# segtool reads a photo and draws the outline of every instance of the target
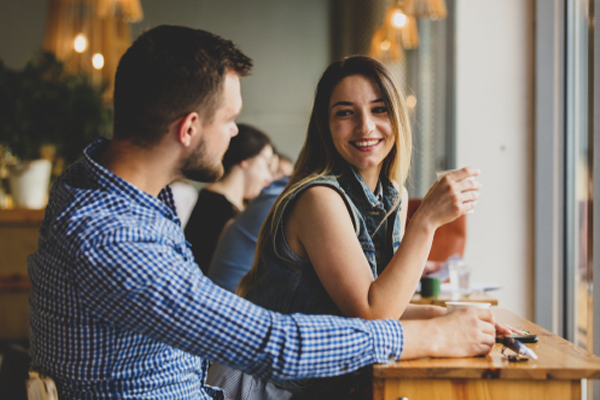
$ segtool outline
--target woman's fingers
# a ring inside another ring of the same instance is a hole
[[[454,179],[455,181],[459,181],[463,180],[467,178],[478,176],[480,174],[480,170],[475,167],[469,166],[470,167],[466,167],[453,171],[445,176],[446,177],[450,177]]]
[[[475,175],[465,175],[469,169],[473,169],[475,168],[469,167],[454,172],[446,176],[439,181],[440,190],[445,191],[447,196],[455,203],[454,206],[459,207],[468,203],[476,202],[480,196],[480,183],[471,178]],[[467,208],[461,210],[463,213],[471,210],[475,206],[469,203]]]
[[[480,192],[477,190],[470,190],[472,191],[464,192],[463,192],[462,196],[465,200],[466,201],[472,201],[477,200],[480,196]]]
[[[472,190],[479,190],[481,185],[474,177],[470,175],[465,177],[461,174],[453,173],[442,178],[439,182],[440,186],[447,186],[452,189],[461,192]]]
[[[466,167],[459,170],[453,171],[442,178],[433,185],[423,200],[418,211],[427,222],[425,223],[432,223],[434,227],[438,227],[454,220],[464,214],[474,209],[480,196],[480,184],[473,178],[479,174],[479,169],[472,167]]]

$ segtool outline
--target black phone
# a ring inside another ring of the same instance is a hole
[[[530,335],[518,335],[510,336],[514,339],[523,343],[537,343],[538,341],[538,335],[528,334]]]
[[[538,341],[538,335],[528,334],[526,335],[509,335],[508,337],[512,338],[523,343],[537,343]],[[500,343],[502,339],[502,336],[497,336],[496,339],[496,343]]]

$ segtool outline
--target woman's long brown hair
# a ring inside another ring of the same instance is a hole
[[[270,233],[277,229],[274,225],[274,216],[288,197],[301,187],[322,176],[341,174],[345,161],[335,149],[329,127],[329,103],[333,90],[340,81],[348,76],[359,75],[372,79],[379,88],[388,112],[395,137],[395,145],[384,161],[382,171],[391,181],[403,185],[408,175],[411,159],[412,139],[406,103],[392,74],[385,66],[375,59],[365,56],[351,56],[330,65],[323,74],[318,84],[305,143],[302,149],[290,180],[270,211],[260,231],[252,269],[242,278],[235,293],[243,297],[257,277],[258,263],[263,246]]]

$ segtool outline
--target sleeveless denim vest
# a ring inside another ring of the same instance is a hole
[[[350,165],[340,177],[326,176],[311,182],[297,189],[282,205],[273,220],[274,228],[263,244],[257,272],[257,279],[247,292],[246,298],[256,304],[271,310],[287,314],[297,313],[342,315],[340,311],[322,285],[309,259],[302,259],[293,252],[285,240],[283,225],[283,218],[288,208],[304,190],[318,185],[331,187],[340,194],[352,219],[357,236],[375,279],[389,262],[400,244],[401,232],[399,193],[386,177],[380,176],[383,194],[381,201],[370,190],[356,171]],[[300,379],[293,381],[273,381],[274,384],[293,393],[297,399],[317,400],[324,399],[333,400],[364,399],[369,398],[371,393],[369,368],[367,367],[349,374],[327,378]]]
[[[343,198],[354,225],[357,237],[370,266],[375,279],[390,261],[400,242],[401,228],[398,199],[400,194],[388,179],[382,175],[380,179],[383,191],[382,202],[373,194],[353,167],[349,166],[340,177],[326,176],[311,182],[297,189],[285,202],[274,217],[274,229],[264,242],[258,266],[257,279],[247,292],[246,298],[258,305],[282,313],[289,314],[293,313],[342,315],[340,311],[324,289],[309,259],[302,259],[292,252],[285,240],[283,228],[283,218],[289,207],[304,190],[317,185],[330,187],[338,192]],[[389,210],[393,211],[384,219]]]

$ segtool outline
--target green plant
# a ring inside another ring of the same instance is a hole
[[[63,64],[51,53],[42,53],[38,58],[29,60],[22,70],[10,70],[0,60],[0,140],[18,159],[25,161],[39,158],[41,146],[48,145],[56,146],[58,156],[63,158],[68,165],[81,156],[83,148],[96,137],[109,135],[112,124],[112,110],[105,102],[104,97],[105,87],[99,87],[93,84],[83,75],[69,73]]]

